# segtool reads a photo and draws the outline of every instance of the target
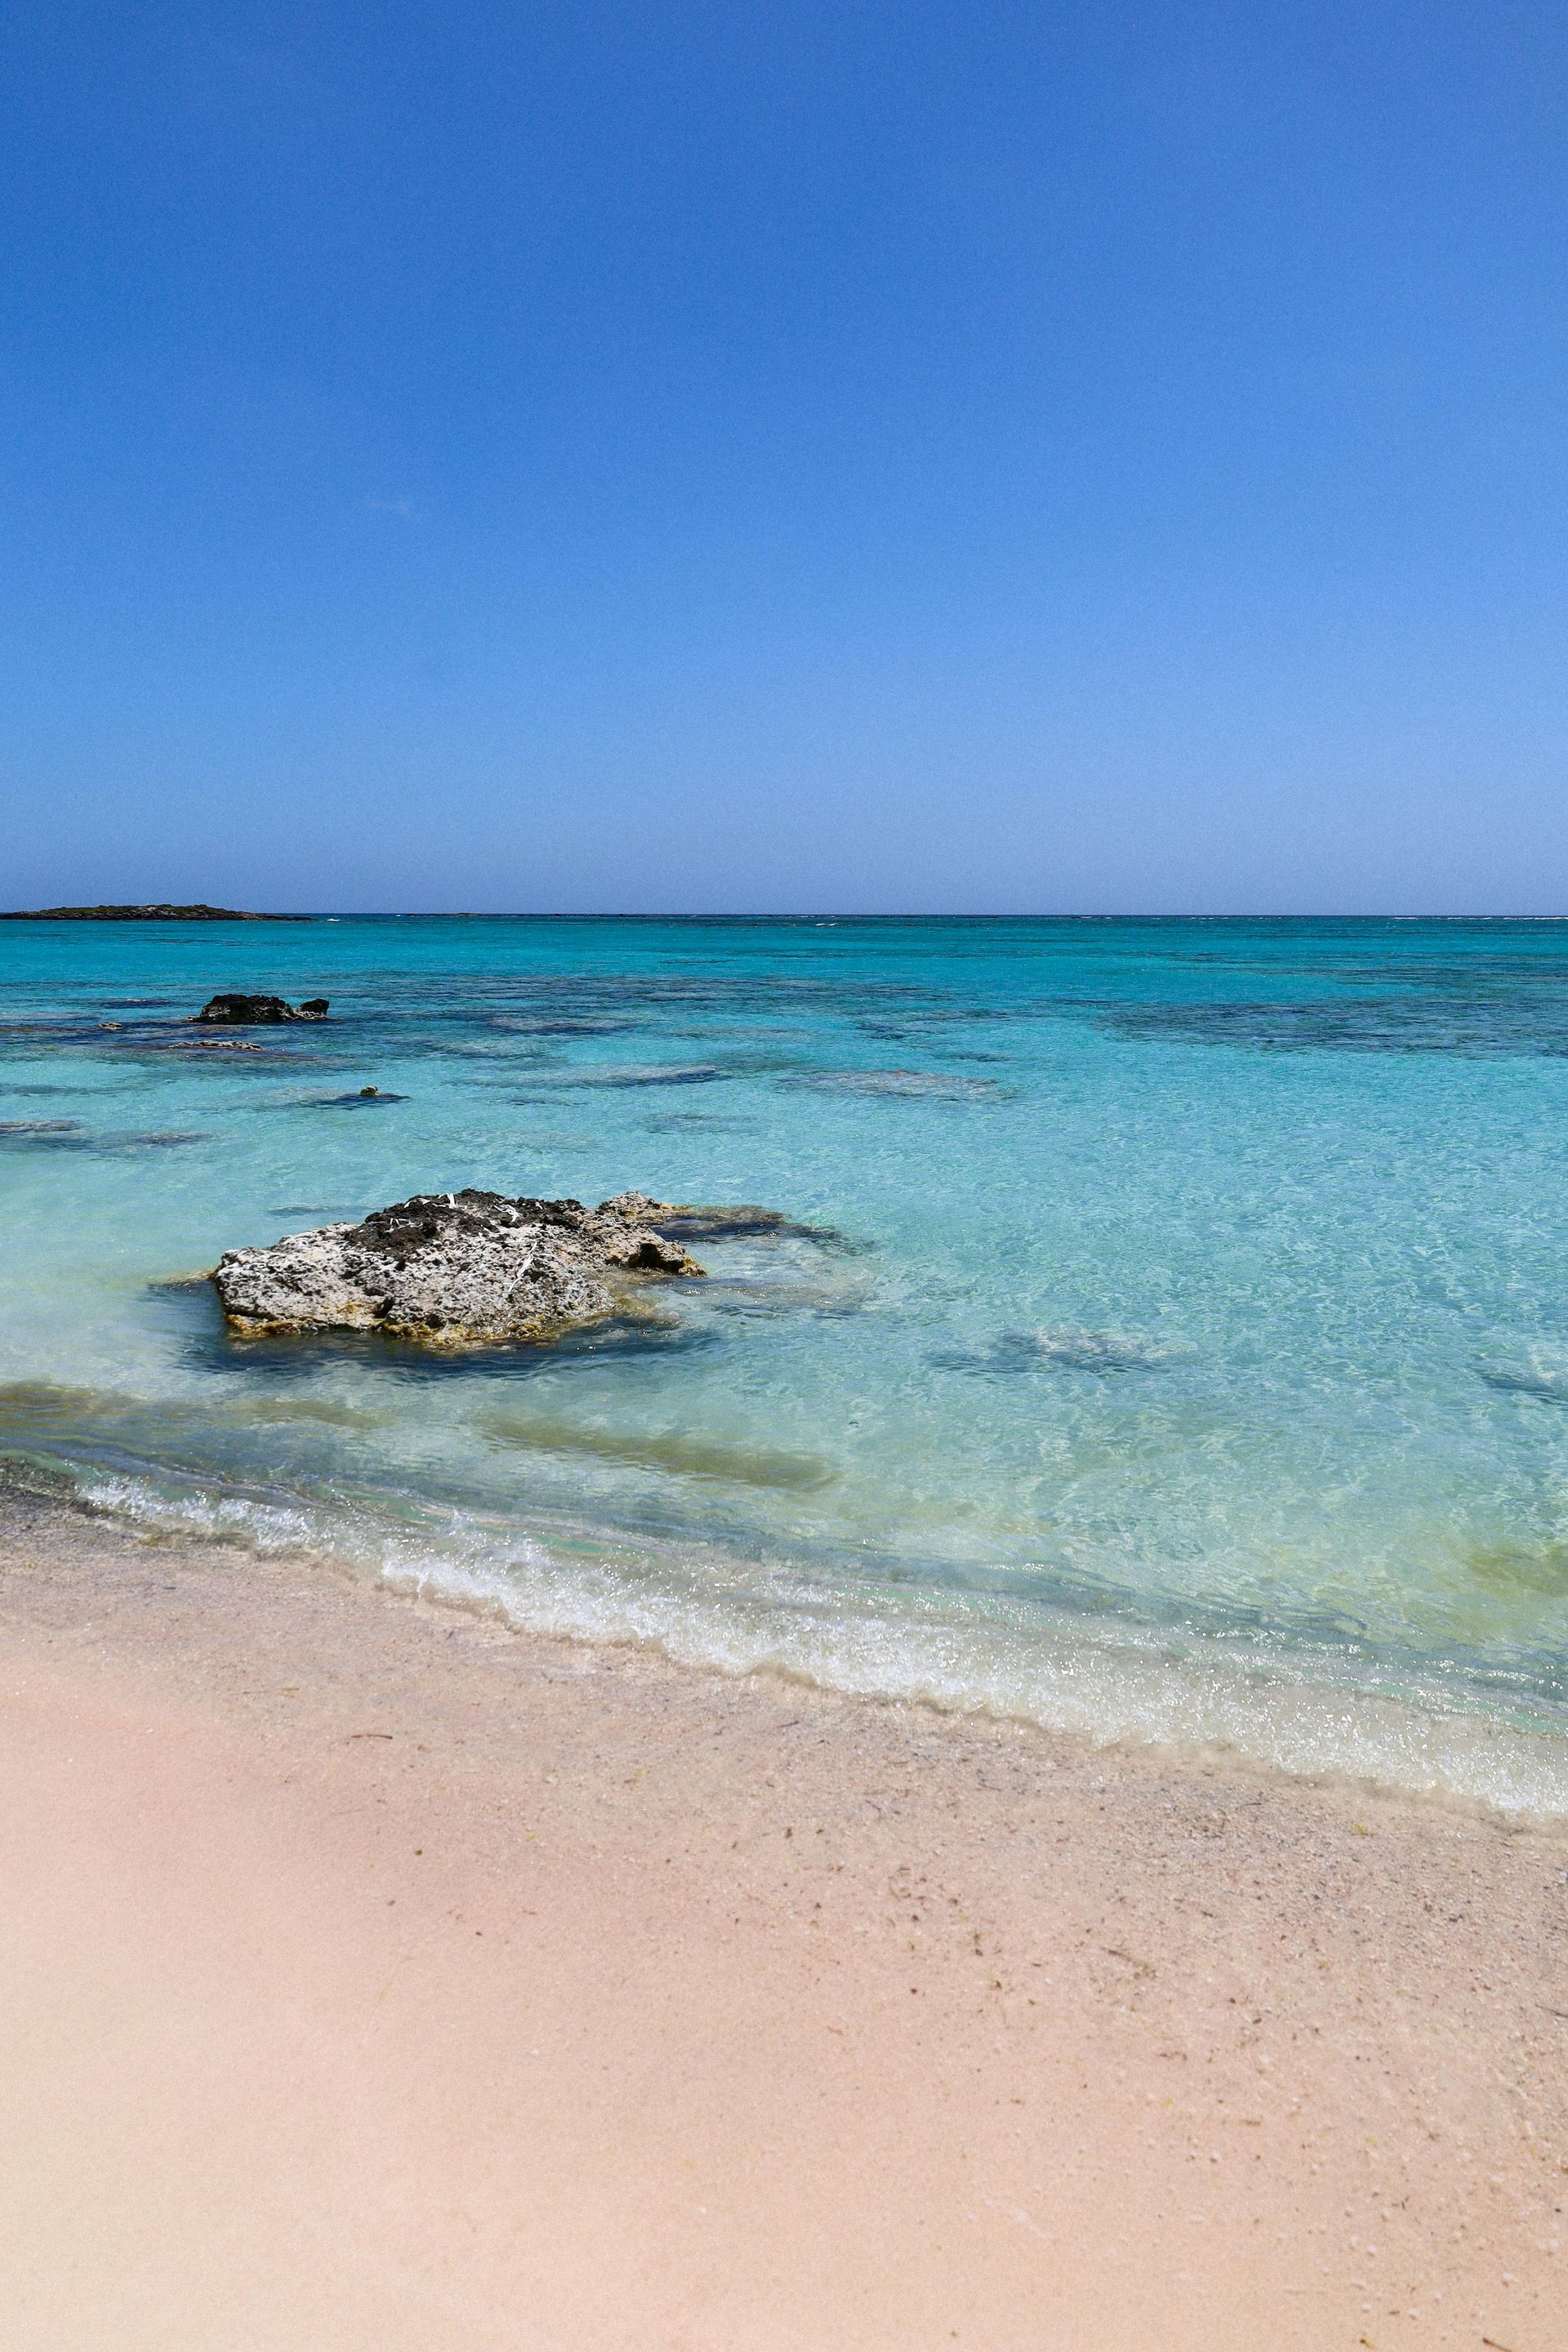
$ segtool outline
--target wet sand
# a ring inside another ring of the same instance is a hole
[[[1120,1750],[532,1638],[355,1586],[311,1562],[135,1538],[108,1524],[19,1500],[0,1517],[0,2277],[9,2352],[210,2352],[210,2347],[377,2352],[1330,2352],[1330,2347],[1568,2348],[1568,1836],[1386,1794],[1269,1779],[1219,1760]]]

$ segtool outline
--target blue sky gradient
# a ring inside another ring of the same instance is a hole
[[[101,5],[15,10],[0,34],[0,362],[5,904],[190,895],[279,907],[757,910],[1568,912],[1566,18],[1518,5]]]

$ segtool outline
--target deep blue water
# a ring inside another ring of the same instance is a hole
[[[1088,1727],[1101,1734],[1229,1741],[1300,1769],[1345,1769],[1568,1811],[1568,926],[1508,923],[385,919],[259,926],[0,925],[0,1445],[140,1517],[335,1549],[389,1578],[488,1598],[529,1622]],[[230,1339],[197,1274],[227,1247],[462,1183],[595,1200],[617,1190],[776,1206],[814,1234],[703,1247],[710,1280],[659,1293],[658,1320],[605,1327],[562,1346],[443,1360],[375,1341],[244,1343]],[[258,1052],[200,1047],[183,1017],[231,986],[331,998],[324,1027],[244,1033]]]

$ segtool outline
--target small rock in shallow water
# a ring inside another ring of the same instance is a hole
[[[212,1275],[229,1323],[247,1333],[372,1328],[446,1346],[532,1339],[605,1316],[617,1305],[615,1278],[623,1275],[699,1276],[704,1271],[679,1244],[658,1232],[655,1219],[668,1207],[639,1193],[622,1194],[592,1211],[575,1200],[518,1199],[469,1189],[450,1194],[418,1196],[374,1213],[357,1224],[340,1223],[286,1237],[269,1247],[226,1253]]]
[[[195,1022],[211,1024],[241,1025],[269,1024],[300,1020],[315,1020],[326,1017],[330,1001],[321,997],[304,1001],[297,1010],[279,996],[239,992],[225,992],[214,996],[194,1018]]]

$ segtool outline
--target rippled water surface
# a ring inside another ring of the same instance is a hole
[[[1568,1811],[1568,929],[1543,924],[698,922],[351,919],[246,927],[0,924],[1,1444],[24,1474],[42,1465],[141,1517],[338,1549],[388,1577],[487,1597],[528,1621],[742,1664],[766,1660],[853,1686],[997,1707],[1107,1733],[1229,1740],[1292,1767],[1351,1769]],[[195,1276],[224,1248],[462,1183],[595,1200],[619,1190],[784,1209],[801,1231],[703,1244],[710,1280],[659,1291],[658,1317],[595,1329],[561,1346],[441,1360],[375,1341],[237,1343]],[[249,1052],[201,1043],[184,1019],[220,987],[331,997],[326,1025],[236,1033]]]

